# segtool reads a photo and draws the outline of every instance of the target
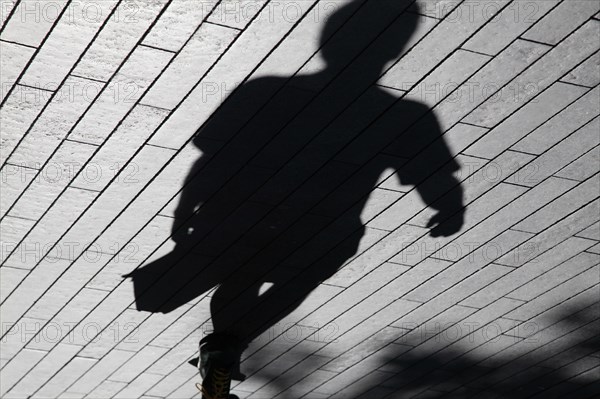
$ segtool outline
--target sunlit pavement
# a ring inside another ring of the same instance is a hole
[[[233,383],[233,392],[241,398],[453,398],[482,397],[591,398],[600,393],[599,293],[600,215],[600,105],[600,2],[592,0],[420,0],[400,11],[397,18],[416,17],[419,22],[401,57],[390,64],[376,86],[391,95],[426,104],[436,117],[451,155],[461,168],[452,174],[463,189],[464,222],[457,233],[435,237],[428,224],[437,211],[426,204],[414,185],[400,183],[391,169],[384,171],[359,216],[366,228],[357,251],[336,274],[319,285],[298,308],[271,326],[244,351],[242,369],[248,379]],[[190,139],[241,82],[261,77],[312,74],[324,67],[318,43],[328,17],[351,0],[89,0],[1,0],[1,69],[1,291],[0,396],[8,398],[199,398],[197,369],[187,362],[196,357],[198,340],[210,330],[210,291],[166,314],[137,311],[132,281],[121,276],[174,250],[172,232],[181,191],[191,166],[202,154]],[[438,185],[435,174],[417,184],[436,187],[439,204],[457,188]],[[331,249],[314,244],[306,257],[324,257]],[[387,155],[365,145],[366,157],[378,160]],[[365,36],[383,28],[372,21],[365,24]],[[315,237],[337,234],[335,225],[314,233]],[[351,163],[355,160],[343,153],[336,159]]]

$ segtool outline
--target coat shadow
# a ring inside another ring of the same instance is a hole
[[[356,253],[365,229],[361,216],[373,191],[381,181],[382,174],[394,172],[398,182],[415,188],[425,204],[437,212],[430,222],[431,236],[449,236],[461,230],[464,213],[461,186],[453,174],[460,169],[442,136],[437,120],[425,104],[400,98],[404,93],[375,85],[387,64],[405,53],[420,17],[409,7],[410,1],[372,1],[356,0],[340,8],[328,18],[321,35],[320,53],[326,64],[323,70],[313,73],[299,73],[289,77],[262,77],[242,83],[195,134],[192,142],[203,153],[190,170],[175,213],[172,236],[177,245],[171,253],[130,273],[133,280],[137,310],[167,313],[216,287],[210,303],[213,331],[237,336],[243,347],[299,306],[311,291],[329,278]]]

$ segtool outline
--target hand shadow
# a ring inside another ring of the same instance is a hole
[[[239,339],[242,348],[272,325],[290,314],[321,283],[326,280],[355,255],[365,231],[361,216],[370,198],[399,198],[402,194],[377,188],[383,171],[394,170],[400,184],[414,186],[423,201],[437,212],[430,222],[432,236],[447,236],[457,233],[463,224],[462,188],[453,174],[460,169],[445,142],[436,119],[427,106],[415,101],[401,99],[403,92],[383,89],[375,84],[388,63],[404,54],[405,48],[417,26],[419,15],[406,11],[409,1],[376,1],[356,0],[339,9],[328,19],[321,36],[321,54],[327,65],[321,72],[283,77],[263,77],[248,81],[237,88],[196,134],[193,143],[203,152],[187,176],[175,215],[172,238],[178,243],[173,252],[132,272],[137,309],[151,312],[169,312],[216,287],[210,304],[214,332],[231,334]]]

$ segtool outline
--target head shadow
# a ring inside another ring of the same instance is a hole
[[[241,349],[280,320],[300,321],[301,315],[293,313],[310,293],[356,257],[361,240],[370,230],[364,225],[379,215],[396,228],[409,220],[386,220],[386,208],[415,192],[424,205],[415,212],[428,208],[435,210],[428,227],[422,226],[423,234],[447,236],[457,233],[462,226],[464,212],[460,182],[453,175],[460,169],[445,141],[436,119],[426,104],[401,98],[406,93],[397,89],[384,89],[376,84],[387,65],[402,56],[410,46],[419,18],[407,1],[370,1],[356,0],[335,11],[327,21],[321,35],[319,56],[325,60],[326,67],[317,72],[309,73],[311,63],[288,77],[269,76],[248,80],[236,89],[194,136],[193,143],[203,153],[191,168],[178,198],[171,237],[177,244],[172,252],[132,272],[137,309],[146,311],[167,313],[215,288],[210,301],[213,332],[237,337]]]

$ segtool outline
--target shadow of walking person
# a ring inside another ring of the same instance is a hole
[[[153,312],[169,312],[216,287],[210,305],[214,333],[208,337],[236,337],[238,357],[248,343],[298,307],[311,291],[334,274],[356,251],[365,231],[361,216],[370,195],[379,183],[384,172],[393,170],[402,184],[415,186],[423,201],[437,211],[430,224],[432,236],[449,236],[461,230],[464,213],[460,185],[453,175],[459,168],[443,139],[435,117],[424,104],[399,98],[403,92],[396,94],[375,85],[387,64],[402,55],[417,25],[419,15],[407,11],[410,1],[375,1],[355,0],[338,9],[327,21],[321,36],[320,53],[326,64],[322,71],[287,77],[261,77],[240,85],[195,135],[193,143],[203,152],[189,173],[176,210],[172,234],[177,246],[171,253],[131,273],[138,309]],[[435,200],[451,189],[443,202]]]

